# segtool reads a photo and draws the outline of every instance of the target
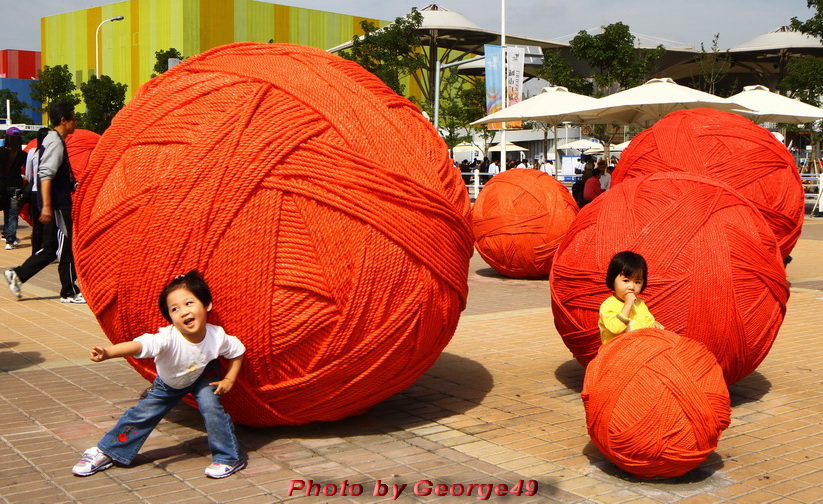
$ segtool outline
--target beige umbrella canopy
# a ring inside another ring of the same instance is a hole
[[[587,122],[592,120],[609,121],[615,124],[631,124],[643,126],[649,126],[670,112],[684,109],[707,108],[729,111],[747,108],[730,100],[684,86],[679,85],[669,78],[652,79],[641,85],[599,99],[595,106],[586,110],[579,110],[578,114]]]
[[[507,152],[520,151],[527,151],[528,149],[509,142],[505,144]],[[501,151],[502,144],[497,144],[488,149],[490,150],[488,151],[497,152]]]
[[[794,99],[771,92],[764,86],[756,85],[754,86],[746,86],[743,91],[730,97],[729,99],[752,110],[752,112],[737,111],[742,115],[757,123],[770,122],[801,124],[823,119],[823,109]]]
[[[596,98],[570,92],[563,86],[550,86],[542,89],[541,93],[471,123],[475,125],[511,121],[538,121],[545,122],[554,128],[555,150],[554,159],[560,159],[557,144],[557,127],[563,123],[572,123],[579,124],[583,122],[582,118],[577,114],[578,110],[593,107],[597,102]]]
[[[563,144],[558,146],[558,149],[567,150],[578,150],[582,151],[599,148],[602,150],[603,149],[603,145],[597,142],[587,139],[580,139],[575,141]]]

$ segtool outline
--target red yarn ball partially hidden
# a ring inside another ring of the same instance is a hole
[[[356,414],[410,386],[435,361],[452,336],[466,300],[468,263],[473,250],[468,196],[458,173],[453,169],[444,142],[418,109],[358,65],[318,49],[293,45],[241,43],[220,47],[190,58],[145,85],[115,119],[96,148],[76,196],[76,263],[88,303],[111,342],[123,342],[166,325],[156,306],[160,289],[176,276],[196,267],[212,288],[215,306],[208,319],[242,340],[247,349],[239,380],[222,401],[236,422],[254,426],[290,425],[333,420]],[[147,380],[155,376],[152,360],[130,361]]]
[[[556,254],[550,278],[550,283],[555,326],[573,355],[585,366],[596,354],[601,344],[598,326],[599,306],[612,292],[605,282],[607,268],[614,254],[628,249],[644,256],[648,266],[648,285],[640,295],[654,316],[666,329],[701,342],[714,353],[724,371],[728,383],[732,384],[752,372],[767,355],[784,317],[789,291],[784,268],[774,236],[760,213],[743,197],[718,181],[687,173],[659,173],[636,178],[613,187],[582,209]]]
[[[616,338],[603,347],[586,371],[582,395],[590,437],[600,451],[620,468],[641,478],[666,478],[680,476],[695,468],[716,448],[720,435],[730,422],[729,394],[724,381],[722,371],[713,355],[699,342],[663,330],[641,329]]]
[[[101,136],[96,132],[84,129],[77,128],[74,133],[67,136],[65,141],[73,174],[78,181],[82,181],[87,166],[90,158]]]
[[[578,212],[577,206],[568,190],[559,182],[545,172],[529,169],[512,169],[494,176],[485,186],[474,205],[472,216],[477,250],[486,262],[501,274],[515,278],[538,278],[548,275],[555,252]]]
[[[705,175],[726,183],[752,202],[765,218],[776,237],[783,257],[787,257],[799,238],[805,214],[804,191],[794,159],[785,146],[766,129],[739,115],[710,109],[691,109],[671,113],[634,138],[621,156],[620,162],[613,172],[612,186],[635,177],[658,172],[685,172]]]

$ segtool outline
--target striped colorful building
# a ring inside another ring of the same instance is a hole
[[[67,64],[78,86],[95,74],[95,30],[102,21],[119,16],[125,17],[122,21],[105,22],[100,29],[99,50],[100,73],[128,86],[127,99],[151,76],[156,59],[155,52],[175,48],[185,56],[190,56],[220,45],[240,41],[293,43],[328,49],[362,34],[361,21],[367,19],[378,26],[386,26],[388,21],[287,6],[252,0],[127,0],[102,6],[41,18],[41,42],[42,64],[51,66]]]

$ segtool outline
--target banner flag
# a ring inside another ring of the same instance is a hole
[[[502,103],[503,93],[501,89],[502,85],[502,49],[499,45],[484,45],[485,73],[486,95],[486,116],[502,109]],[[487,125],[487,129],[501,129],[502,123],[492,123]]]
[[[506,52],[507,58],[507,87],[508,99],[507,106],[511,106],[521,101],[523,88],[525,51],[525,47],[508,47]],[[521,121],[512,121],[507,124],[507,128],[519,128],[522,126]]]

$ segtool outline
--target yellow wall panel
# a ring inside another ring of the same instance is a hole
[[[201,52],[211,48],[230,43],[234,41],[234,26],[233,19],[235,0],[201,0],[200,7],[200,38]]]
[[[155,52],[176,47],[186,58],[220,45],[243,41],[290,43],[301,44],[326,49],[348,41],[356,34],[363,34],[358,23],[365,18],[252,0],[124,0],[113,4],[41,18],[41,50],[43,65],[67,64],[78,85],[93,75],[95,64],[94,31],[102,20],[121,15],[126,18],[122,21],[106,23],[101,27],[100,50],[100,71],[115,80],[128,85],[127,100],[131,98],[140,86],[150,79],[156,59]],[[373,23],[383,26],[389,22],[372,19]]]

